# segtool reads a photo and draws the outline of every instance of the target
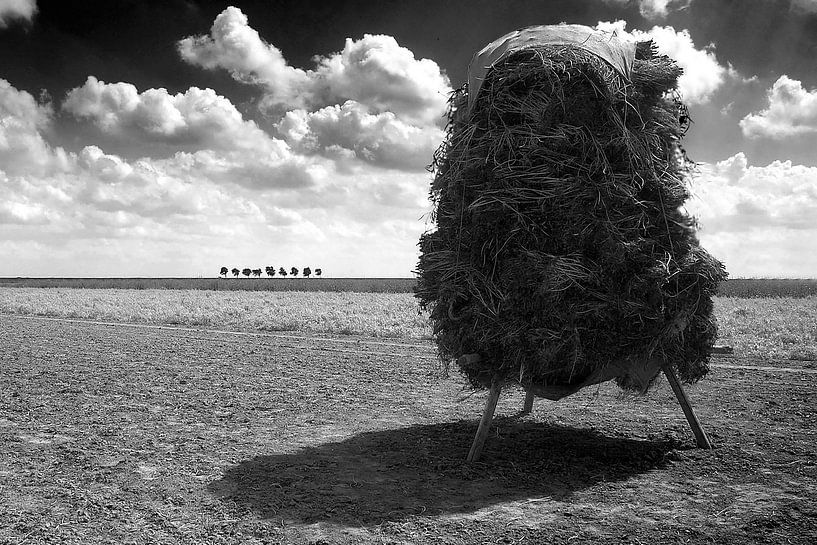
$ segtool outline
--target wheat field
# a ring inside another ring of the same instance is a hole
[[[412,293],[378,293],[299,291],[224,291],[202,290],[135,289],[10,288],[0,286],[0,313],[120,322],[171,325],[257,331],[287,331],[399,338],[430,339],[432,334],[425,314],[420,311]],[[715,311],[719,326],[719,343],[732,346],[742,355],[767,359],[817,361],[817,296],[764,298],[720,297],[715,298]]]

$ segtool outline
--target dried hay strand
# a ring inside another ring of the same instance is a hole
[[[723,265],[701,248],[695,233],[695,222],[681,208],[688,196],[677,154],[689,117],[675,90],[681,70],[669,57],[658,55],[649,41],[637,45],[630,81],[594,54],[570,45],[542,45],[510,53],[490,69],[469,110],[467,87],[452,93],[446,139],[435,155],[431,191],[436,229],[421,235],[416,295],[422,307],[428,311],[440,357],[445,362],[456,360],[473,389],[489,388],[493,380],[518,383],[541,396],[557,399],[589,384],[614,378],[622,389],[645,392],[664,364],[672,367],[684,382],[695,382],[707,373],[709,355],[716,336],[711,297],[726,275]]]

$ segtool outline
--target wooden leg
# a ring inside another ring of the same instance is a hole
[[[530,414],[532,411],[534,399],[534,394],[531,392],[526,392],[526,395],[524,404],[522,414]]]
[[[494,381],[491,386],[489,394],[481,420],[471,448],[467,457],[467,462],[474,462],[479,460],[490,426],[496,407],[500,393],[501,387],[497,381]]]
[[[686,393],[674,372],[669,366],[664,366],[663,371],[666,376],[695,436],[697,444],[700,448],[711,449],[712,446],[695,413],[690,403]]]

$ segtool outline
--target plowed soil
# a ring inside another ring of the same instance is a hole
[[[462,377],[442,375],[430,343],[347,337],[245,334],[0,316],[0,543],[243,543],[345,544],[350,543],[813,543],[817,534],[817,470],[815,466],[817,373],[792,361],[746,359],[738,355],[715,360],[709,377],[686,390],[716,449],[699,450],[669,387],[662,383],[643,397],[622,396],[611,383],[585,390],[557,403],[538,399],[531,415],[521,416],[523,392],[504,391],[481,462],[464,463],[486,396],[462,391]]]

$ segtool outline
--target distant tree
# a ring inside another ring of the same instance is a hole
[[[222,276],[226,278],[226,275],[229,273],[228,268],[223,266],[220,270],[220,276]]]
[[[315,272],[316,276],[320,277],[322,273],[321,267],[314,270],[316,271]]]
[[[234,277],[238,277],[240,273],[240,270],[237,268],[233,268],[231,271]]]
[[[292,267],[290,271],[290,274],[293,276],[297,276],[299,272],[299,269],[295,267]]]
[[[273,277],[276,273],[275,268],[272,266],[268,266],[264,268],[266,273],[269,277]]]
[[[262,273],[262,271],[259,267],[258,269],[254,269],[252,270],[252,274],[256,277],[260,277]]]
[[[252,273],[252,269],[248,268],[244,268],[241,272],[244,276],[249,277]]]
[[[312,271],[311,271],[310,267],[305,267],[302,272],[303,276],[307,278],[311,275]]]
[[[286,277],[288,273],[287,272],[284,268],[285,267],[280,267],[278,273],[281,276]]]

